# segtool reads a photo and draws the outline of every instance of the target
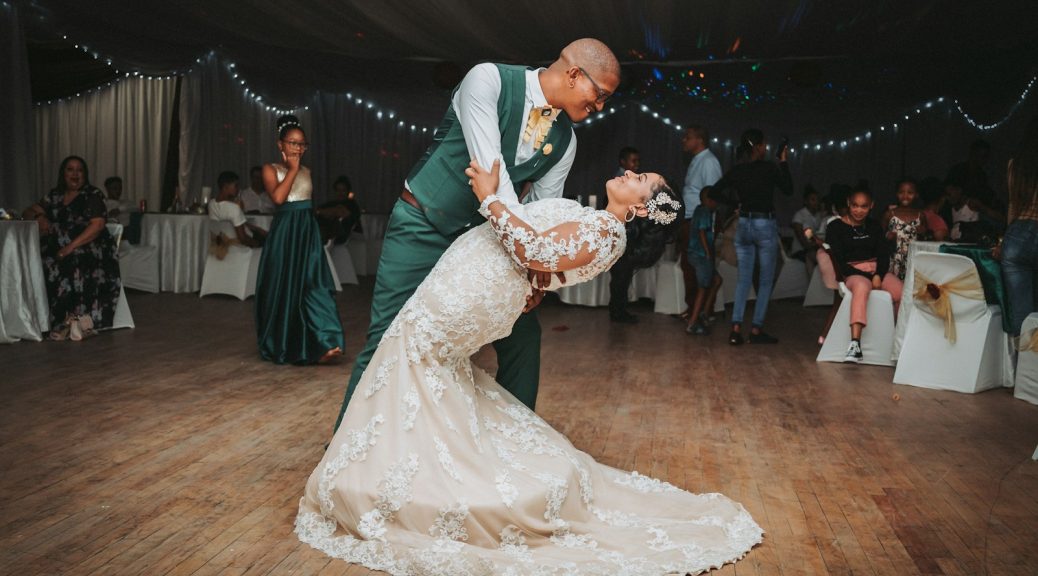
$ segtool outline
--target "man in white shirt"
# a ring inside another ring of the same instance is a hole
[[[107,219],[113,222],[117,222],[121,224],[125,227],[129,225],[129,213],[130,207],[127,202],[122,201],[123,181],[120,176],[111,176],[105,179],[104,184],[106,195],[105,203],[107,214]]]
[[[249,224],[242,208],[235,200],[239,196],[238,183],[239,177],[235,172],[225,171],[218,176],[218,189],[216,197],[211,200],[208,205],[208,214],[211,221],[228,221],[235,230],[235,238],[217,238],[213,241],[219,244],[229,240],[236,241],[242,245],[250,247],[261,247],[266,234],[262,229]]]
[[[371,316],[365,348],[357,357],[336,427],[383,333],[453,240],[470,227],[484,222],[463,172],[472,158],[488,170],[496,160],[500,160],[500,180],[496,197],[520,217],[524,212],[521,202],[560,197],[577,148],[572,124],[600,111],[620,82],[620,65],[608,47],[598,40],[585,38],[567,44],[556,61],[543,70],[493,63],[478,64],[467,73],[453,95],[447,113],[434,134],[434,142],[406,179],[399,203],[395,204],[384,241],[371,307]],[[534,311],[522,315],[507,338],[494,343],[498,358],[497,382],[533,410],[539,378],[540,352],[540,327]],[[531,181],[530,191],[521,201],[516,192]],[[542,288],[551,279],[542,278]]]
[[[811,230],[813,235],[824,238],[824,231],[818,235],[821,225],[821,214],[819,210],[819,197],[817,191],[809,185],[805,187],[803,199],[803,207],[793,215],[791,227],[794,233],[793,250],[792,257],[804,260],[808,275],[812,274],[817,262],[816,254],[817,250],[815,243],[807,238],[805,234],[805,230]]]
[[[709,149],[709,134],[707,129],[700,125],[693,125],[686,129],[682,142],[683,152],[691,154],[692,158],[688,168],[682,191],[682,199],[685,210],[684,219],[679,229],[678,238],[679,260],[686,289],[685,300],[689,312],[693,307],[697,284],[694,269],[689,263],[687,257],[687,248],[690,237],[690,223],[695,209],[700,203],[700,196],[703,187],[712,186],[724,175],[719,161]]]
[[[247,213],[273,214],[275,206],[272,200],[265,190],[263,185],[262,176],[262,166],[253,166],[250,170],[250,187],[241,191],[239,196],[241,201],[243,210]]]

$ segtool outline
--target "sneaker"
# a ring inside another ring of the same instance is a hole
[[[712,315],[709,315],[705,313],[701,313],[699,317],[699,321],[702,325],[707,326],[712,326],[716,320],[716,316]]]
[[[710,334],[709,328],[703,324],[699,322],[692,325],[687,326],[685,330],[687,334],[704,336]]]
[[[749,342],[752,344],[774,344],[778,342],[778,339],[765,333],[762,331],[757,333],[751,333],[749,337]]]
[[[843,362],[850,363],[860,363],[863,359],[863,354],[861,349],[860,342],[852,340],[848,347],[848,349]]]
[[[728,340],[729,344],[735,346],[743,344],[743,338],[741,333],[735,331],[731,331]]]

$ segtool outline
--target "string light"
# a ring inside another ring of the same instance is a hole
[[[953,101],[958,111],[966,120],[973,127],[983,131],[989,131],[997,128],[1006,122],[1012,116],[1028,97],[1038,78],[1038,75],[1029,81],[1026,87],[1022,92],[1017,101],[1009,110],[1002,119],[992,124],[982,124],[973,119],[962,107],[958,100]]]

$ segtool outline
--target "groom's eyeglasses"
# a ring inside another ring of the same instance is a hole
[[[604,103],[612,94],[602,89],[586,70],[579,66],[578,69],[589,81],[592,85],[596,93],[596,103]]]

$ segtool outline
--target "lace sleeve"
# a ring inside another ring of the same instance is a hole
[[[604,212],[588,210],[583,212],[574,220],[565,222],[542,232],[538,231],[515,214],[494,195],[490,195],[481,203],[480,212],[488,221],[512,259],[522,267],[535,270],[553,272],[570,270],[591,264],[596,268],[606,269],[622,253],[626,237],[623,225],[612,215]]]

